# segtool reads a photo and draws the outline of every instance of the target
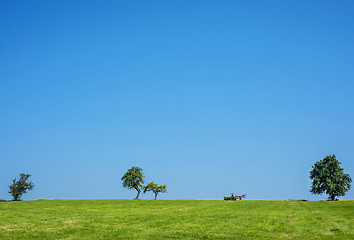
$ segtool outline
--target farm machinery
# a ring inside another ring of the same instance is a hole
[[[232,200],[236,201],[237,199],[242,200],[244,198],[246,198],[246,194],[244,194],[240,196],[234,195],[234,193],[231,193],[231,196],[224,197],[224,200]]]

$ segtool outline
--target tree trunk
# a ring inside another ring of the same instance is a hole
[[[155,201],[157,198],[158,193],[155,193]]]
[[[331,195],[330,197],[331,201],[334,201],[335,199],[335,195]]]
[[[141,191],[139,188],[136,188],[137,192],[138,192],[136,198],[134,199],[138,199]]]
[[[15,195],[13,198],[13,201],[18,201],[19,197],[19,195]]]

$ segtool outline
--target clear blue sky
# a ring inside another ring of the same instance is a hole
[[[169,193],[159,196],[160,199],[220,198],[231,193],[247,194],[249,199],[297,199],[320,200],[328,196],[311,196],[309,174],[312,164],[330,154],[335,154],[346,172],[354,177],[354,1],[164,1],[1,1],[0,6],[0,199],[11,199],[7,187],[20,172],[31,173],[35,188],[22,199],[53,198],[85,199],[108,198],[133,198],[137,192],[124,189],[120,179],[126,170],[132,166],[143,167],[147,180],[167,185]],[[350,190],[343,199],[354,199],[354,191]],[[143,198],[153,198],[153,194],[144,194]]]

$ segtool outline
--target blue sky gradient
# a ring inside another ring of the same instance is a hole
[[[52,198],[84,199],[107,198],[134,198],[136,193],[123,188],[120,178],[129,167],[138,166],[144,169],[146,180],[168,185],[168,194],[161,194],[160,199],[221,198],[232,193],[247,194],[249,199],[297,199],[320,200],[328,197],[311,195],[309,174],[312,164],[330,154],[335,154],[342,163],[344,170],[354,178],[354,1],[207,1],[2,1],[0,5],[0,152],[0,199],[10,199],[7,185],[22,172],[31,174],[35,187],[23,199]],[[352,189],[343,199],[354,199],[354,194]],[[153,194],[144,194],[143,198],[153,199]]]

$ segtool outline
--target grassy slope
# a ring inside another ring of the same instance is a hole
[[[270,201],[247,201],[189,200],[41,200],[43,201],[0,202],[0,239],[122,239],[164,239],[168,238],[183,239],[284,239],[288,238],[299,239],[354,239],[354,201],[326,202]]]

